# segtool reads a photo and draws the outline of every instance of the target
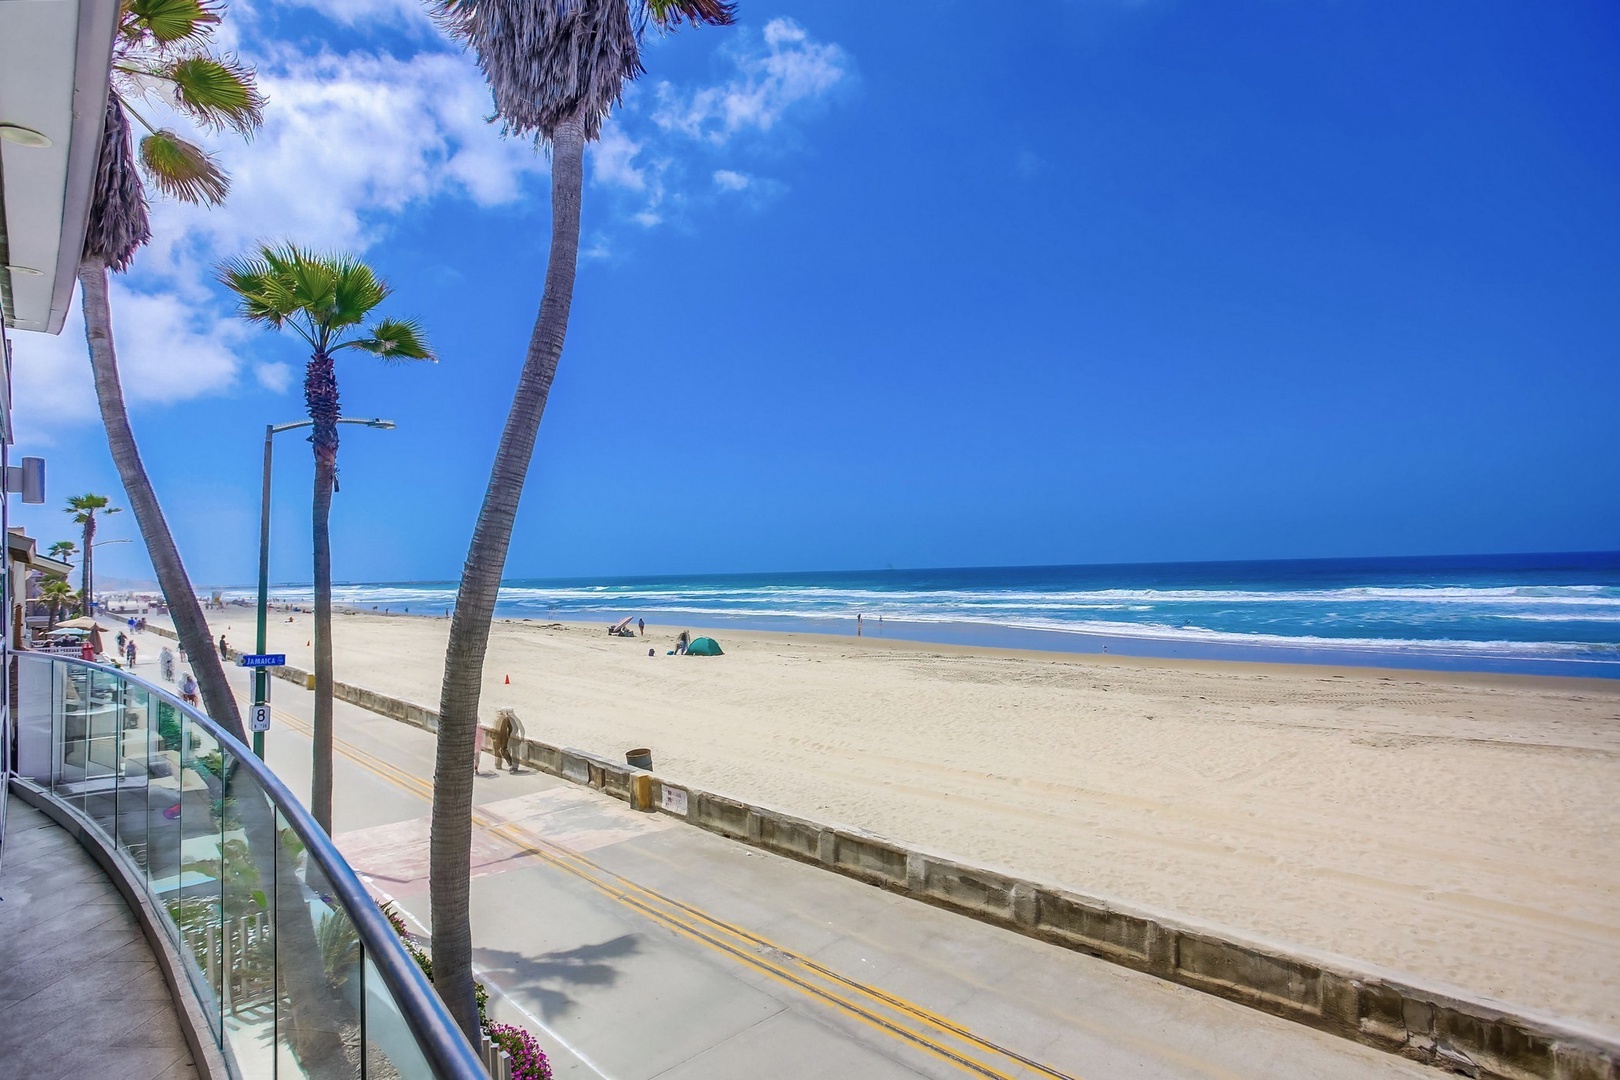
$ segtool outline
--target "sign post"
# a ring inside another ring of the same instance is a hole
[[[285,666],[285,654],[271,654],[260,652],[251,654],[241,654],[238,661],[240,666],[254,670],[254,699],[250,714],[250,728],[253,733],[253,752],[263,761],[264,732],[270,728],[269,684],[269,668]]]

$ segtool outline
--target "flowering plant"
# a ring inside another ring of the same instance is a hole
[[[535,1040],[527,1031],[511,1025],[492,1023],[486,1028],[490,1039],[510,1056],[512,1080],[553,1080],[548,1059]]]

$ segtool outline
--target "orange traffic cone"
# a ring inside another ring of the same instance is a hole
[[[506,685],[510,685],[510,678],[508,674],[505,678],[505,683]]]

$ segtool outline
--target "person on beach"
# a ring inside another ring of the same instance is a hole
[[[678,636],[676,642],[676,655],[685,655],[689,641],[689,633],[683,630]]]
[[[136,644],[132,639],[127,642],[125,649],[125,653],[128,664],[132,667],[136,665],[137,648]]]
[[[644,619],[638,618],[637,622],[639,634],[641,636],[645,636],[645,623]]]
[[[229,648],[225,636],[221,634],[218,644],[221,660],[229,660]]]
[[[857,636],[863,636],[863,614],[859,613],[857,615]]]
[[[497,711],[497,721],[492,734],[491,751],[498,769],[503,759],[507,762],[510,772],[515,774],[518,770],[518,764],[515,756],[518,744],[525,736],[523,725],[512,708],[503,708]]]
[[[193,706],[199,706],[199,690],[197,682],[193,674],[187,670],[180,680],[179,689],[183,702]]]
[[[479,724],[475,726],[474,769],[475,776],[479,775],[479,769],[481,765],[481,757],[484,750],[485,735],[483,726]]]

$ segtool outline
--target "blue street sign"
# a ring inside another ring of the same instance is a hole
[[[242,654],[239,659],[239,666],[251,668],[285,666],[285,654]]]

